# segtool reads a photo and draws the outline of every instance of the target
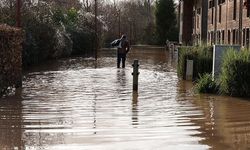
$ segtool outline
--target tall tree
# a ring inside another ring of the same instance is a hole
[[[176,17],[175,6],[174,0],[157,0],[156,3],[156,9],[155,13],[156,21],[156,31],[158,36],[158,40],[159,44],[164,44],[166,40],[173,41],[177,41],[178,39],[177,21]]]
[[[79,0],[40,0],[38,1],[42,1],[50,3],[53,3],[58,6],[61,7],[68,9],[72,8],[73,7],[77,9],[78,9],[82,6],[81,5]]]

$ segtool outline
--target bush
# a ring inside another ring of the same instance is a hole
[[[23,60],[24,66],[28,66],[34,64],[36,64],[45,60],[50,59],[59,58],[64,56],[68,56],[71,54],[72,50],[72,42],[68,34],[62,29],[57,28],[50,24],[36,21],[38,20],[33,19],[32,21],[28,23],[25,27],[26,33],[26,39],[24,45],[23,56]]]
[[[34,6],[26,8],[23,19],[23,26],[26,32],[26,39],[24,43],[23,59],[24,67],[31,65],[36,64],[48,59],[53,59],[67,56],[71,56],[73,44],[69,34],[66,31],[64,24],[66,22],[68,22],[62,10],[58,8],[56,9],[45,3],[39,3],[38,6]]]
[[[53,19],[57,25],[63,24],[65,27],[66,31],[69,35],[69,37],[72,41],[72,55],[79,55],[88,54],[92,53],[94,45],[94,32],[90,29],[87,28],[86,23],[86,13],[84,12],[78,12],[76,9],[72,8],[66,11],[60,8],[58,8],[55,11],[54,15],[53,13]]]
[[[32,20],[32,22],[28,22],[30,23],[25,26],[26,35],[26,39],[24,45],[23,58],[23,62],[25,66],[32,65],[30,64],[35,64],[44,60],[48,59],[50,54],[53,49],[54,45],[54,35],[56,34],[56,30],[49,24],[39,22],[36,20]]]
[[[216,93],[218,90],[218,86],[217,86],[215,81],[213,81],[212,76],[213,75],[209,74],[206,73],[199,77],[199,79],[198,79],[196,84],[195,85],[195,92],[200,93]]]
[[[22,49],[21,44],[23,41],[23,32],[19,29],[14,28],[4,25],[0,25],[0,96],[4,94],[13,88],[21,86],[22,72]]]
[[[23,52],[23,66],[27,67],[31,65],[43,62],[48,59],[54,59],[62,57],[69,56],[72,54],[79,55],[92,52],[94,45],[94,33],[92,29],[94,21],[94,15],[83,11],[78,11],[77,9],[71,8],[70,9],[61,7],[56,5],[52,2],[47,2],[39,1],[35,5],[26,3],[23,4],[22,13],[22,26],[25,31],[25,40],[23,44],[24,49]],[[10,8],[6,5],[2,5],[2,8],[0,5],[0,12],[5,12],[0,15],[0,22],[5,22],[11,24],[15,24],[13,17],[13,13]]]
[[[196,46],[194,47],[180,47],[178,53],[179,58],[178,59],[177,73],[180,78],[185,79],[186,73],[186,60],[188,59],[193,60],[194,64],[193,69],[193,78],[194,80],[199,78],[199,74],[203,75],[203,74],[212,72],[212,47],[204,46]]]
[[[87,54],[91,54],[93,52],[95,39],[94,33],[87,30],[88,29],[80,28],[72,28],[68,30],[68,31],[73,42],[73,48],[72,55],[78,55]]]
[[[250,52],[248,51],[242,51],[238,52],[234,50],[231,49],[224,55],[223,60],[222,67],[222,71],[219,78],[220,80],[220,92],[223,93],[233,96],[237,96],[248,97],[250,96]]]

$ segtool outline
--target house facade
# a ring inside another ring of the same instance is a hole
[[[243,47],[249,47],[250,29],[250,4],[250,0],[180,0],[179,6],[180,32],[179,39],[181,43],[188,45],[193,45],[202,43],[213,44],[221,44],[240,45]],[[191,25],[185,23],[187,19],[192,21]],[[190,30],[193,32],[182,32],[185,30]],[[185,15],[185,13],[189,13],[189,15]],[[189,10],[184,9],[189,7]],[[190,12],[192,12],[192,18],[190,13]],[[188,36],[190,38],[184,38]]]

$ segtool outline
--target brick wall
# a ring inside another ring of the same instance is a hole
[[[192,11],[193,13],[193,18],[192,16],[193,24],[193,31],[192,36],[193,42],[194,44],[198,44],[200,43],[202,39],[201,40],[202,26],[202,2],[201,0],[199,1],[195,1],[193,7]]]
[[[8,92],[7,88],[8,89],[16,87],[21,86],[22,78],[22,48],[21,44],[23,40],[23,34],[21,30],[19,29],[13,28],[6,25],[0,25],[0,96],[7,93]]]
[[[247,8],[240,8],[240,0],[217,0],[222,2],[215,6],[210,7],[211,0],[196,0],[195,3],[183,1],[187,3],[183,4],[189,6],[183,6],[184,10],[187,9],[183,13],[183,29],[188,30],[192,26],[192,34],[191,32],[193,43],[199,43],[202,41],[206,41],[211,44],[214,44],[215,39],[217,44],[240,44],[244,47],[249,47],[250,35],[250,18],[247,14]],[[242,31],[240,31],[240,10],[242,10]],[[188,37],[190,33],[188,32],[183,32],[184,35],[181,37]],[[241,36],[242,40],[241,43],[239,36]],[[217,17],[216,14],[216,6],[217,8]],[[186,38],[187,41],[192,39]],[[207,11],[203,10],[207,7]],[[201,11],[201,14],[197,13]],[[216,28],[216,34],[214,33]],[[235,16],[233,15],[235,11]],[[192,16],[190,19],[190,14]],[[192,22],[189,21],[192,20]]]
[[[184,44],[184,45],[188,44],[187,45],[191,44],[192,38],[192,31],[193,33],[192,28],[193,24],[192,21],[193,13],[192,15],[193,5],[193,0],[182,0],[180,3],[182,11],[181,9],[180,25],[181,23],[180,28],[181,28],[180,31],[181,31],[180,34],[180,42]]]

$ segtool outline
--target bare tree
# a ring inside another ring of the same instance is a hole
[[[72,8],[72,7],[77,9],[81,8],[81,5],[79,0],[38,0],[41,1],[49,3],[53,3],[58,6],[63,8],[68,9]]]
[[[86,12],[90,12],[91,8],[91,1],[89,0],[83,0],[82,3],[83,7]]]

